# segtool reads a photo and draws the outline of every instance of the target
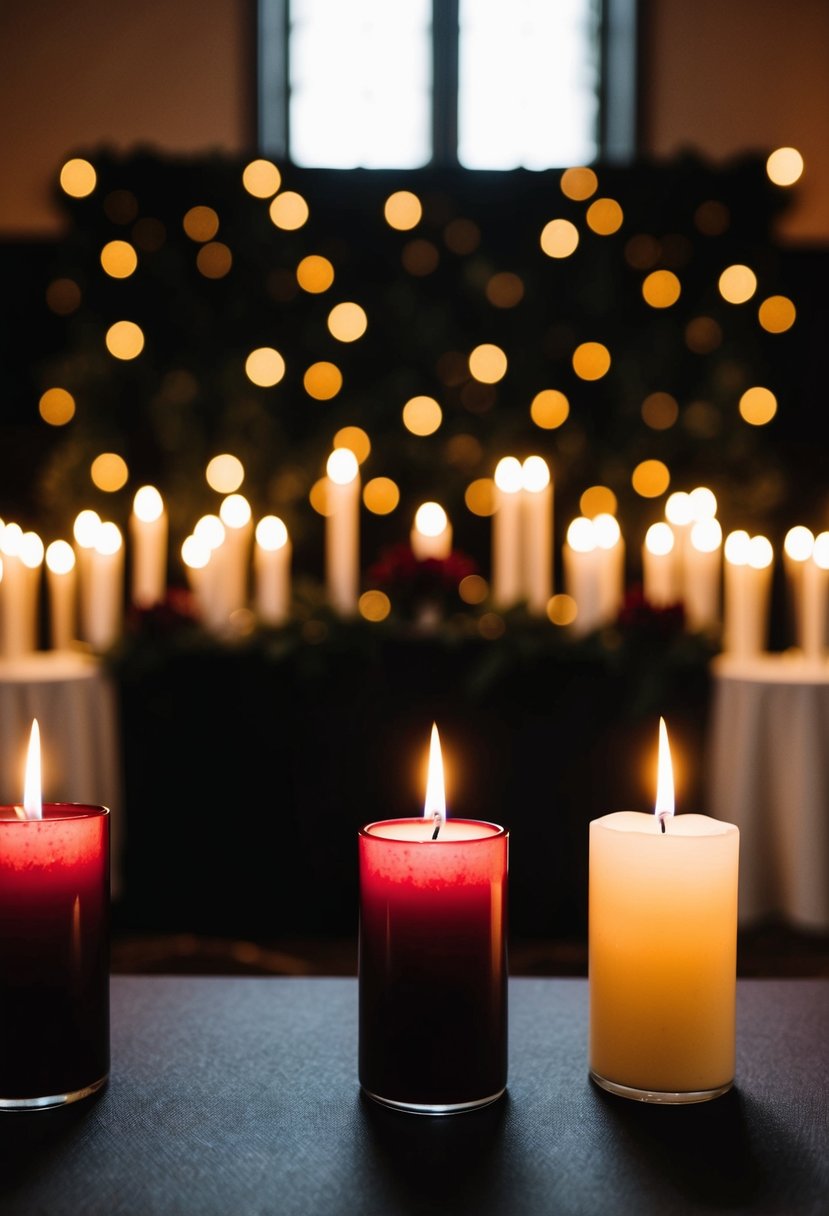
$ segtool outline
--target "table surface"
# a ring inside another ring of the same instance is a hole
[[[417,1213],[488,1216],[730,1213],[824,1216],[829,1209],[829,1048],[829,980],[739,980],[737,1088],[717,1101],[689,1107],[656,1107],[612,1097],[588,1082],[586,1059],[588,985],[585,979],[517,979],[510,982],[510,1078],[507,1096],[486,1110],[442,1119],[392,1113],[360,1095],[356,1078],[357,980],[325,978],[114,977],[112,981],[113,1070],[108,1088],[100,1096],[59,1111],[0,1115],[0,1212],[32,1216],[187,1216],[406,1216]]]

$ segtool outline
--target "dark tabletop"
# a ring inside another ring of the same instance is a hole
[[[102,1095],[61,1111],[0,1115],[0,1212],[34,1216],[259,1216],[392,1216],[413,1213],[536,1216],[719,1212],[825,1216],[829,1211],[829,980],[741,980],[738,985],[738,1070],[736,1090],[713,1102],[679,1109],[650,1106],[609,1096],[587,1081],[587,980],[516,979],[510,982],[510,1077],[507,1097],[486,1110],[444,1119],[389,1112],[361,1096],[356,1079],[356,983],[355,979],[114,977],[112,981],[113,1060],[110,1084]]]

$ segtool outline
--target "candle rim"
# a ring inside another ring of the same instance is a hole
[[[431,840],[431,821],[424,816],[407,816],[390,819],[375,820],[361,826],[357,835],[373,840],[381,840],[390,844],[406,847],[420,843],[417,839],[386,836],[371,831],[372,828],[389,825],[421,825],[426,833],[424,843],[439,845],[478,844],[509,836],[509,830],[503,826],[493,822],[452,816],[445,821],[446,825],[465,825],[483,826],[493,830],[484,835],[465,838],[454,838],[438,836],[437,840]]]
[[[22,825],[31,824],[41,824],[45,822],[65,822],[69,820],[80,820],[111,816],[111,809],[104,805],[78,802],[44,801],[42,805],[43,809],[43,817],[39,819],[19,818],[15,812],[7,818],[0,814],[0,825],[15,823]],[[15,811],[15,804],[0,804],[0,812]],[[53,813],[47,815],[47,811]]]
[[[604,829],[623,834],[641,834],[666,839],[670,838],[695,839],[724,836],[739,832],[738,825],[725,821],[716,819],[711,816],[693,812],[681,812],[667,816],[668,826],[665,834],[660,831],[659,817],[652,812],[620,811],[607,814],[591,821],[591,828],[595,825]],[[684,832],[684,826],[698,823],[703,820],[708,831]],[[636,820],[628,819],[632,816],[636,816]]]

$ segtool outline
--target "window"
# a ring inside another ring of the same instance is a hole
[[[636,0],[259,0],[259,101],[261,150],[306,167],[416,168],[429,164],[454,164],[473,169],[543,168],[588,163],[602,156],[623,158],[633,152],[635,87]]]

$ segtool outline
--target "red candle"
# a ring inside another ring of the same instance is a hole
[[[366,1094],[388,1106],[424,1114],[448,1114],[485,1105],[501,1097],[507,1083],[507,961],[506,942],[508,834],[504,828],[488,822],[460,819],[445,820],[438,734],[434,727],[425,817],[373,822],[359,832],[360,894],[359,973],[359,1080]]]
[[[74,1101],[96,1091],[106,1082],[109,1066],[109,811],[106,807],[67,803],[41,803],[39,789],[33,795],[27,775],[25,807],[0,807],[0,1044],[0,1110],[42,1109]]]

